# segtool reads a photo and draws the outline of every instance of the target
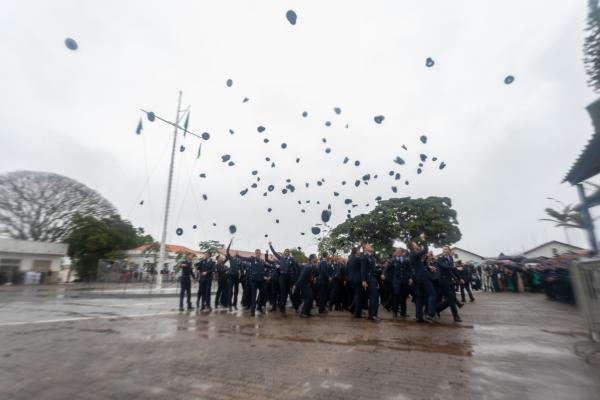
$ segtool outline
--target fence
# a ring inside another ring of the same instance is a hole
[[[600,259],[580,262],[572,266],[573,281],[575,288],[577,303],[588,326],[589,331],[594,341],[600,342]]]

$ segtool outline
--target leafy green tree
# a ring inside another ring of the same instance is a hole
[[[145,235],[142,228],[134,228],[129,221],[123,220],[118,216],[100,219],[93,216],[85,216],[77,214],[73,218],[71,231],[65,242],[69,244],[68,255],[74,259],[74,267],[81,280],[88,280],[96,277],[98,261],[105,258],[122,258],[125,251],[154,241],[150,235]]]
[[[208,241],[203,241],[199,243],[199,246],[200,250],[205,252],[210,251],[211,253],[215,253],[220,249],[224,248],[225,246],[221,243],[219,241],[213,240],[206,240]]]
[[[395,198],[379,202],[378,206],[369,213],[356,216],[347,220],[334,228],[319,244],[319,250],[331,251],[331,249],[341,250],[347,252],[355,245],[369,242],[378,250],[384,253],[390,253],[396,240],[407,243],[423,232],[427,235],[429,242],[438,247],[446,244],[450,245],[460,240],[461,233],[458,227],[457,214],[452,207],[451,199],[444,197],[432,197],[413,199],[409,197]]]
[[[540,221],[545,221],[554,223],[556,227],[562,227],[564,230],[567,243],[571,243],[569,238],[568,229],[585,229],[582,214],[571,205],[568,205],[554,198],[550,197],[548,199],[554,201],[562,206],[562,210],[556,210],[549,207],[544,210],[549,217],[540,219]]]
[[[292,256],[298,263],[303,264],[308,262],[308,258],[304,252],[300,250],[296,249],[291,249],[290,252]]]

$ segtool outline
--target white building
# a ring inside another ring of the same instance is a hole
[[[67,255],[68,245],[61,243],[41,242],[3,238],[0,238],[0,284],[13,283],[53,283],[57,281],[63,259]]]
[[[456,261],[461,261],[465,263],[471,262],[477,264],[486,258],[475,253],[457,247],[453,247],[451,250],[453,254]]]
[[[562,254],[572,252],[579,253],[585,250],[579,247],[568,244],[554,240],[540,245],[533,248],[522,253],[523,257],[530,258],[544,257],[549,258]]]

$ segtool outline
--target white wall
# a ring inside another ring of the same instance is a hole
[[[546,257],[550,258],[554,256],[553,248],[557,250],[558,254],[562,254],[571,251],[578,251],[569,246],[559,243],[550,243],[535,250],[531,252],[523,253],[527,258]]]
[[[457,260],[455,257],[455,261],[461,260],[464,263],[471,261],[481,261],[484,259],[481,257],[479,257],[464,251],[460,249],[453,249],[453,254],[459,255]]]

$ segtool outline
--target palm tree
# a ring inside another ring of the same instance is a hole
[[[584,225],[582,216],[580,212],[574,209],[573,205],[567,205],[560,201],[550,197],[547,199],[553,200],[558,203],[563,207],[562,211],[558,211],[552,208],[545,208],[545,212],[551,218],[544,218],[539,221],[544,221],[553,222],[556,227],[561,227],[564,229],[567,243],[570,244],[570,239],[568,233],[568,229],[575,228],[584,229]]]

